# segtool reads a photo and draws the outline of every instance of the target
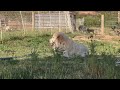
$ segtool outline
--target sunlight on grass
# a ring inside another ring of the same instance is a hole
[[[60,56],[53,53],[53,51],[49,45],[49,40],[52,36],[51,33],[46,31],[46,32],[33,31],[31,32],[27,31],[25,36],[22,35],[22,32],[19,31],[15,32],[4,32],[4,35],[3,44],[0,44],[0,57],[8,57],[6,56],[21,57],[19,58],[14,58],[14,60],[0,60],[0,78],[3,79],[120,79],[120,67],[116,67],[115,65],[116,55],[120,55],[120,47],[119,45],[115,47],[115,44],[106,42],[95,41],[91,42],[83,42],[85,44],[89,47],[90,51],[90,54],[84,61],[83,58],[77,57],[69,59]],[[70,34],[72,33],[67,33],[67,35],[71,38],[75,37],[77,35],[82,35],[82,34],[77,32],[77,33]],[[78,43],[82,43],[78,41],[77,41]],[[13,51],[15,51],[13,56]]]

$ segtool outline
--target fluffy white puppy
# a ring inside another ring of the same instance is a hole
[[[84,57],[89,54],[89,51],[87,47],[82,44],[79,44],[75,42],[69,38],[63,33],[61,32],[56,32],[58,33],[54,33],[52,37],[49,42],[50,42],[51,45],[54,50],[58,50],[58,51],[62,52],[64,57],[69,57],[67,58],[72,57],[75,55],[75,56],[79,56],[80,55],[82,57]]]

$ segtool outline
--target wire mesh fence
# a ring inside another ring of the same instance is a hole
[[[69,12],[65,11],[0,11],[0,27],[10,26],[8,27],[19,30],[20,29],[24,29],[24,28],[28,30],[29,29],[42,29],[51,28],[49,29],[58,28],[56,29],[64,28],[69,29],[70,27],[69,23],[70,21],[69,19],[71,18],[67,15],[69,15]]]
[[[109,11],[111,12],[106,12],[105,15],[105,27],[109,27],[116,26],[118,22],[118,11]]]
[[[82,21],[80,22],[79,23],[78,25],[77,23],[77,27],[80,25],[82,25],[88,28],[90,28],[94,29],[99,33],[100,33],[102,29],[101,30],[102,26],[104,26],[105,31],[104,32],[110,33],[108,32],[112,33],[114,33],[110,31],[112,30],[112,31],[116,30],[120,32],[119,28],[120,30],[120,12],[118,11],[97,11],[98,14],[94,15],[91,14],[90,16],[90,14],[86,15],[82,15],[79,17],[79,21]],[[102,21],[102,17],[100,16],[104,15],[104,21]],[[78,23],[78,21],[76,22]],[[104,25],[102,25],[103,23]]]
[[[7,31],[11,32],[15,31],[19,31],[24,32],[21,34],[25,35],[27,32],[36,31],[40,31],[40,32],[48,30],[47,31],[47,32],[58,31],[63,31],[68,32],[72,30],[71,21],[69,11],[0,11],[0,24],[1,36],[1,40],[3,39],[3,35],[4,33],[2,32],[7,32]]]
[[[1,20],[1,27],[8,26],[11,28],[19,30],[19,29],[23,29],[22,21],[22,19],[24,23],[26,28],[29,27],[30,27],[31,23],[31,12],[25,11],[19,12],[21,11],[0,11],[0,14],[2,18],[0,18]],[[22,14],[22,18],[21,16]]]
[[[97,33],[99,33],[101,29],[101,14],[97,14],[99,15],[81,15],[78,19],[77,17],[76,23],[78,31],[86,31],[87,32],[89,30],[93,31],[91,30],[93,30]]]
[[[0,11],[0,25],[1,35],[1,39],[3,39],[2,35],[3,37],[4,32],[11,31],[22,31],[24,35],[28,32],[35,31],[43,31],[49,32],[56,31],[73,32],[73,26],[72,22],[74,22],[73,17],[72,19],[69,11]],[[104,24],[105,28],[109,28],[110,29],[116,27],[114,26],[119,27],[120,16],[119,11],[99,11],[100,14],[94,15],[87,15],[83,16],[81,15],[76,21],[76,29],[78,30],[80,25],[83,25],[91,29],[95,29],[96,31],[100,32],[101,28],[101,14],[105,15],[104,16]]]

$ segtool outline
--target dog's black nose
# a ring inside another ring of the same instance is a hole
[[[55,43],[50,43],[50,46],[53,46],[54,44]]]

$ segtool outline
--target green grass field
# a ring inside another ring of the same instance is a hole
[[[0,46],[0,57],[20,57],[18,58],[14,58],[10,60],[0,60],[0,79],[120,79],[120,68],[119,66],[115,67],[116,56],[120,56],[120,45],[119,47],[120,41],[116,45],[112,43],[95,41],[91,42],[82,42],[83,43],[89,47],[90,51],[90,55],[84,60],[80,57],[76,57],[69,59],[54,54],[53,51],[49,45],[49,39],[53,36],[49,33],[37,32],[38,31],[34,32],[27,32],[26,35],[22,35],[22,32],[4,32],[3,35],[3,42]],[[78,33],[73,33],[75,34],[66,34],[71,38],[78,34],[82,35]],[[81,42],[77,42],[80,43],[82,43]],[[11,52],[14,51],[14,53]]]

